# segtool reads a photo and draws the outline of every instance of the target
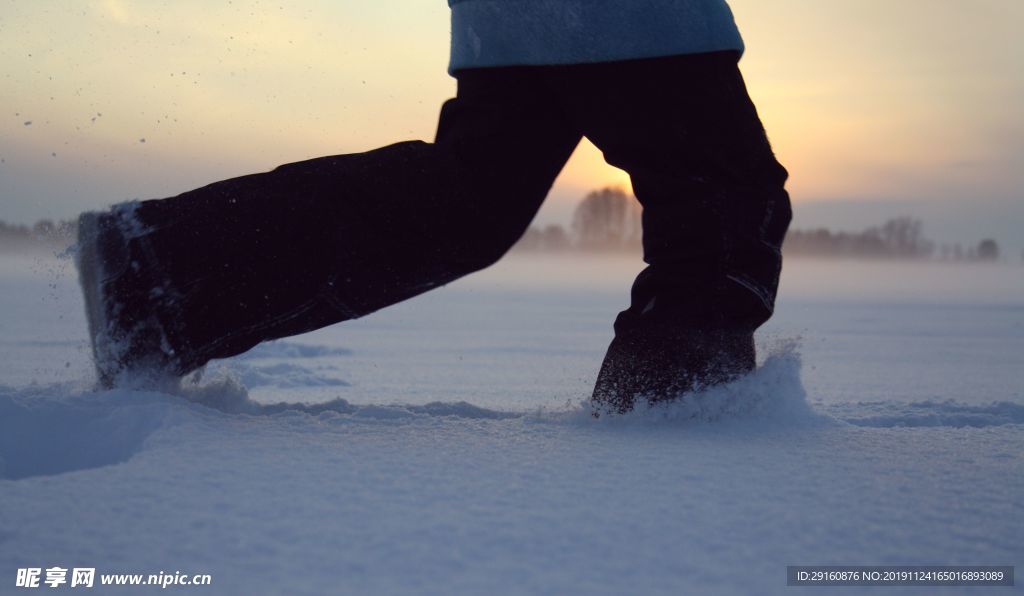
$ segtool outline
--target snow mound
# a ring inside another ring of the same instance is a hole
[[[298,412],[314,415],[331,413],[362,418],[390,419],[423,416],[494,420],[523,417],[521,413],[505,412],[484,408],[465,402],[433,402],[421,405],[394,404],[390,405],[353,405],[341,397],[319,403],[282,402],[264,403],[252,399],[249,394],[245,375],[240,375],[231,368],[220,368],[211,379],[198,378],[185,381],[173,392],[192,403],[229,414],[272,415],[287,412]]]
[[[342,387],[349,386],[348,382],[326,374],[322,374],[308,367],[286,362],[261,365],[251,363],[247,361],[236,361],[226,366],[231,370],[237,373],[242,384],[248,388],[265,387],[290,388],[313,387]]]
[[[97,392],[82,392],[69,385],[13,389],[0,387],[0,479],[16,480],[84,470],[127,462],[147,447],[147,441],[155,432],[185,423],[193,423],[205,419],[219,425],[232,416],[307,416],[311,420],[329,418],[338,421],[384,421],[398,419],[459,418],[471,420],[499,420],[522,417],[521,414],[493,411],[464,402],[446,403],[436,402],[423,405],[353,405],[341,398],[313,404],[288,402],[262,403],[253,400],[237,376],[228,371],[220,378],[199,383],[184,382],[178,388],[168,387],[161,392],[120,389]]]
[[[237,356],[232,360],[273,359],[298,359],[343,356],[351,355],[351,350],[345,348],[306,344],[280,340],[261,343],[241,356]]]
[[[186,421],[234,416],[301,416],[343,423],[440,418],[489,421],[519,419],[547,424],[632,426],[738,424],[767,428],[837,424],[835,420],[814,412],[808,404],[800,376],[800,356],[794,341],[770,349],[767,359],[754,373],[734,382],[689,394],[675,402],[652,405],[643,404],[627,415],[593,418],[587,401],[563,411],[512,412],[488,409],[463,401],[420,404],[357,405],[339,397],[321,403],[261,402],[252,398],[245,383],[253,376],[223,366],[210,375],[196,375],[177,384],[163,387],[162,392],[127,389],[89,393],[69,385],[16,389],[0,388],[0,478],[16,479],[63,473],[122,463],[144,450],[151,434]],[[986,415],[1017,421],[1024,419],[1024,407],[1002,404]],[[984,416],[985,410],[944,404],[948,411],[958,410],[960,416]]]
[[[34,388],[17,392],[0,389],[0,478],[14,479],[63,473],[125,462],[141,450],[147,438],[155,431],[172,423],[176,399],[169,395],[124,390],[99,393],[83,393],[67,396],[54,396],[54,388]]]
[[[905,427],[951,427],[958,428],[969,427],[978,428],[996,426],[1024,424],[1024,405],[1003,401],[992,402],[986,405],[977,405],[965,404],[952,400],[942,401],[920,401],[908,403],[878,402],[862,402],[854,404],[840,404],[831,408],[835,416],[852,425],[866,427],[882,428]]]
[[[216,371],[215,376],[222,376],[225,368],[237,377],[241,384],[247,388],[270,387],[280,388],[343,387],[349,386],[348,382],[335,376],[337,369],[337,361],[322,363],[316,367],[307,365],[312,360],[351,355],[351,351],[344,348],[299,343],[284,341],[273,341],[261,344],[241,355],[225,360],[216,361],[207,367]],[[200,372],[195,378],[201,378],[206,373]],[[302,365],[293,361],[303,361]]]

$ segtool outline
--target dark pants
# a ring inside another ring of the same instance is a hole
[[[435,143],[405,142],[364,153],[320,158],[281,166],[273,171],[220,182],[168,199],[142,202],[136,211],[144,232],[132,242],[165,294],[157,313],[186,373],[211,359],[237,355],[262,341],[301,333],[373,312],[493,264],[513,245],[529,225],[566,160],[584,135],[602,150],[608,162],[628,172],[643,210],[645,269],[634,284],[631,308],[620,315],[616,331],[653,304],[678,326],[736,326],[753,330],[771,315],[781,265],[780,246],[790,218],[785,169],[776,163],[732,52],[583,65],[511,67],[460,71],[457,96],[443,104]]]

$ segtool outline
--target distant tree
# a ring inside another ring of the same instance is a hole
[[[26,237],[30,236],[30,231],[27,227],[23,225],[9,224],[2,220],[0,220],[0,236],[9,237]]]
[[[620,249],[637,242],[640,236],[640,209],[638,203],[621,188],[610,187],[590,192],[577,207],[574,213],[572,227],[578,246],[584,249]]]
[[[899,217],[887,221],[882,227],[880,231],[881,240],[886,249],[887,254],[891,256],[912,257],[921,257],[928,256],[934,251],[934,245],[923,238],[921,231],[922,225],[921,221],[910,217]]]
[[[839,234],[843,241],[843,254],[861,256],[881,257],[889,256],[886,246],[886,233],[883,228],[873,227],[867,229],[859,234]]]
[[[859,232],[833,232],[824,228],[813,230],[790,230],[783,245],[786,251],[793,254],[807,254],[821,256],[843,256],[885,258],[927,258],[935,252],[935,245],[923,237],[921,230],[921,221],[907,217],[888,220],[881,226],[871,227]],[[952,249],[946,247],[943,254],[948,255]]]
[[[976,256],[978,260],[989,261],[994,261],[999,258],[1000,250],[997,242],[992,239],[985,239],[980,242],[976,250]]]
[[[564,250],[570,247],[570,240],[568,235],[563,227],[557,224],[553,224],[545,227],[541,233],[541,246],[546,250]]]
[[[32,243],[32,235],[31,231],[28,227],[21,225],[9,224],[0,220],[0,250],[8,251],[19,250],[29,247]]]
[[[515,250],[530,251],[556,251],[565,250],[571,247],[569,235],[561,225],[551,224],[542,229],[534,226],[529,227],[514,247]]]
[[[524,250],[529,251],[541,249],[541,231],[531,225],[513,247],[514,250]]]
[[[37,222],[33,227],[33,235],[40,239],[47,239],[53,237],[56,231],[57,227],[51,220],[45,219]]]
[[[29,227],[24,225],[8,224],[0,219],[0,250],[14,252],[43,250],[48,252],[65,247],[72,243],[77,236],[77,227],[74,221],[61,221],[56,223],[51,220],[42,220]]]

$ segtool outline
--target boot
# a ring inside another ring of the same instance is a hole
[[[618,333],[609,346],[598,376],[592,396],[593,413],[596,418],[603,413],[623,414],[631,411],[638,400],[645,400],[650,404],[678,399],[686,393],[734,380],[752,371],[755,365],[754,331],[729,329],[722,327],[681,329],[659,328],[643,325]]]
[[[138,225],[133,216],[134,203],[127,203],[107,212],[92,212],[81,214],[78,223],[78,249],[76,264],[85,304],[89,333],[99,388],[110,389],[131,377],[131,383],[148,385],[183,374],[175,351],[168,339],[164,323],[173,315],[174,293],[155,281],[161,278],[139,254],[132,254],[133,237],[139,234]]]

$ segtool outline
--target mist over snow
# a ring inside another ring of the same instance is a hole
[[[217,594],[429,593],[787,594],[785,566],[804,564],[1022,564],[1024,475],[1024,278],[1021,267],[789,260],[776,317],[758,334],[759,367],[751,376],[675,403],[641,408],[626,416],[591,418],[586,403],[617,311],[627,305],[629,282],[641,263],[619,257],[549,257],[512,257],[497,267],[364,319],[262,346],[242,356],[213,364],[166,391],[95,391],[74,272],[67,260],[0,258],[0,581],[9,586],[18,567],[96,567],[98,573],[209,573]],[[844,588],[847,593],[890,593],[884,590]]]

